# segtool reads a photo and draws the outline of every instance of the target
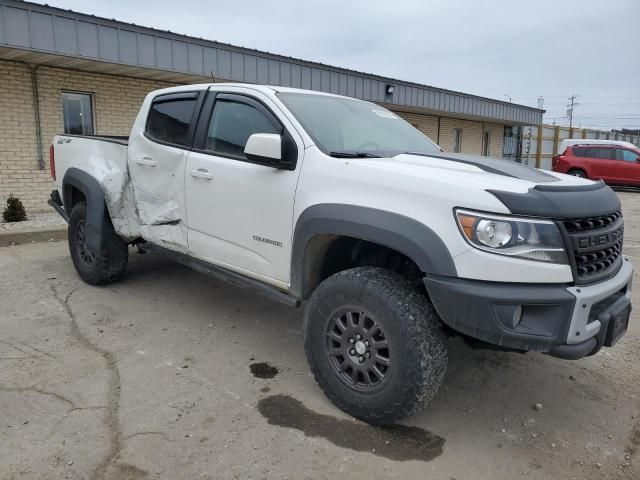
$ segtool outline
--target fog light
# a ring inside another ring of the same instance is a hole
[[[523,310],[522,305],[518,305],[513,314],[512,321],[512,328],[515,328],[514,329],[521,323],[523,315]]]

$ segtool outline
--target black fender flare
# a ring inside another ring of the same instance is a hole
[[[62,201],[67,215],[71,216],[72,204],[72,194],[73,188],[77,188],[85,196],[87,204],[87,219],[86,238],[87,246],[94,251],[99,251],[101,247],[102,232],[106,207],[104,193],[100,184],[95,178],[85,171],[75,168],[69,168],[64,175],[62,182]]]
[[[309,293],[305,285],[305,265],[308,243],[316,235],[323,234],[348,236],[376,243],[398,251],[412,260],[426,274],[455,277],[457,273],[451,254],[443,241],[431,228],[412,218],[396,213],[362,206],[341,204],[317,204],[305,209],[297,220],[293,237],[291,273],[291,293],[298,298],[306,298]]]

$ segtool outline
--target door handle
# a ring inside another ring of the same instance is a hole
[[[157,162],[150,157],[143,157],[135,160],[135,162],[141,165],[155,167],[157,163]]]
[[[212,180],[213,176],[210,172],[205,169],[192,169],[191,172],[191,176],[208,180]]]

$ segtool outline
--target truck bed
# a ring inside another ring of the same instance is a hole
[[[83,138],[108,142],[117,143],[123,145],[128,146],[129,140],[129,136],[125,135],[119,136],[121,135],[85,135],[69,134],[59,135],[60,136],[78,138]]]
[[[73,169],[84,171],[99,182],[102,187],[105,200],[115,230],[124,237],[131,238],[139,235],[138,224],[128,190],[129,186],[129,175],[127,161],[127,153],[129,140],[129,136],[103,135],[76,135],[62,134],[55,137],[53,143],[55,162],[56,179],[55,184],[61,198],[64,198],[62,187],[63,180],[68,170]]]

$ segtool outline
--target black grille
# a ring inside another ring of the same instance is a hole
[[[580,232],[588,230],[595,230],[606,227],[613,224],[623,216],[620,211],[619,211],[603,216],[568,220],[564,221],[564,226],[568,233]]]
[[[591,275],[607,269],[616,263],[622,252],[622,241],[618,241],[613,246],[606,249],[595,252],[575,256],[576,264],[576,271],[579,277],[583,277]]]
[[[623,242],[623,218],[620,210],[610,214],[596,217],[566,220],[562,222],[568,238],[568,247],[576,277],[577,283],[588,283],[598,281],[616,272],[621,262]]]

